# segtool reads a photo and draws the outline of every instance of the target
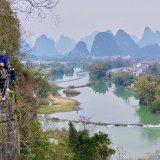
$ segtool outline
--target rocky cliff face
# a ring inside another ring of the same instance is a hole
[[[18,160],[20,155],[20,136],[18,127],[17,116],[15,113],[15,111],[14,98],[12,101],[12,99],[8,97],[8,99],[4,102],[1,101],[0,104],[0,117],[1,121],[0,130],[0,160]]]

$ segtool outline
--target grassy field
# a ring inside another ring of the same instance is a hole
[[[58,112],[68,112],[76,110],[80,109],[79,108],[79,103],[76,101],[72,99],[68,98],[60,97],[57,96],[53,97],[53,96],[49,98],[52,99],[54,103],[55,104],[49,105],[45,105],[41,106],[40,110],[38,111],[41,113],[46,114],[50,114]]]
[[[40,109],[40,113],[51,114],[51,113],[60,112],[67,112],[71,111],[76,110],[79,108],[75,105],[77,104],[72,104],[71,102],[71,104],[57,105],[47,106],[43,107]]]

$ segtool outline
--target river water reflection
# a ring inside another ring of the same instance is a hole
[[[104,80],[100,80],[95,82],[95,84],[90,87],[79,88],[75,89],[81,92],[81,94],[74,97],[74,99],[80,102],[80,110],[72,112],[64,113],[59,113],[50,115],[50,117],[54,117],[59,118],[73,120],[78,120],[80,116],[84,116],[95,122],[117,123],[128,124],[134,123],[143,124],[160,124],[160,116],[152,113],[148,112],[145,106],[140,106],[139,101],[135,93],[125,89],[122,87],[118,87],[113,84],[109,83]],[[149,128],[149,126],[145,128],[137,127],[114,127],[96,126],[94,128],[95,132],[102,131],[109,134],[113,142],[114,146],[122,146],[127,151],[130,156],[134,157],[141,156],[147,153],[152,153],[160,149],[160,128]],[[72,77],[67,77],[63,76],[63,78],[58,80],[57,81],[57,84],[62,87],[66,87],[70,85],[79,86],[88,83],[89,79],[87,73],[82,76],[78,74],[76,69]],[[67,127],[66,123],[55,123],[59,128],[63,127]],[[63,81],[70,80],[73,79],[77,79],[77,80],[58,83],[58,81]],[[62,90],[60,93],[64,96]]]

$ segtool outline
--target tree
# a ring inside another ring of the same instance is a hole
[[[106,75],[106,71],[108,70],[107,64],[105,62],[101,61],[96,61],[95,63],[91,64],[89,68],[90,74],[92,76],[98,78],[104,77]]]
[[[74,127],[72,123],[70,123],[69,128],[69,148],[73,151],[74,155],[74,160],[105,160],[110,158],[115,152],[116,151],[112,149],[108,146],[112,143],[111,142],[107,134],[101,133],[103,132],[96,133],[92,136],[90,136],[89,131],[85,129],[80,131],[77,131]]]
[[[127,156],[127,152],[123,149],[125,148],[119,147],[117,147],[116,150],[116,152],[115,156],[116,160],[127,160],[128,159]]]
[[[69,123],[69,147],[74,148],[75,144],[77,143],[78,137],[78,132],[77,131],[73,125],[73,123]]]
[[[133,74],[126,72],[121,72],[123,71],[115,73],[114,73],[112,77],[115,84],[125,86],[131,85],[133,83],[134,79],[134,78]]]
[[[111,145],[111,142],[107,134],[100,132],[99,133],[95,133],[93,137],[94,140],[96,144],[96,148],[98,149],[99,155],[101,160],[105,160],[110,158],[112,154],[113,155],[115,152],[115,150],[110,148],[109,149],[109,145]]]
[[[147,73],[150,74],[155,75],[160,74],[160,64],[158,63],[153,63],[155,64],[151,64],[147,69]]]
[[[140,101],[142,104],[142,102],[146,104],[152,112],[156,112],[158,111],[159,113],[160,109],[160,89],[159,78],[154,76],[148,75],[144,75],[146,76],[141,77],[136,81],[135,86],[138,93],[140,97]]]

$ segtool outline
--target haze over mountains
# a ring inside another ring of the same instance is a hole
[[[91,55],[96,56],[107,56],[105,55],[112,56],[116,56],[118,53],[118,44],[117,44],[115,39],[114,38],[110,33],[106,32],[102,32],[98,33],[95,37],[92,47],[91,51]]]
[[[139,45],[143,47],[144,46],[148,45],[152,45],[156,43],[160,46],[160,32],[158,31],[154,31],[156,32],[152,31],[149,27],[146,27],[144,31],[143,36],[139,42]]]
[[[126,55],[128,54],[129,55],[133,55],[137,53],[139,49],[139,47],[135,42],[130,36],[129,34],[128,34],[124,31],[120,29],[120,31],[119,29],[115,36],[115,39],[118,45],[118,47],[120,51],[119,50],[120,54],[124,55],[122,54]]]
[[[79,57],[82,56],[80,57],[87,56],[89,55],[89,51],[88,51],[86,43],[82,41],[79,41],[71,52],[68,53],[69,56]]]
[[[76,42],[68,37],[67,37],[63,35],[62,35],[59,40],[59,41],[55,43],[55,47],[60,54],[64,54],[69,52],[75,47],[76,43]]]
[[[90,53],[92,46],[92,45],[96,35],[100,32],[96,31],[92,33],[90,34],[92,35],[89,35],[83,38],[81,38],[81,41],[85,42]]]
[[[50,58],[57,57],[60,55],[60,54],[55,46],[56,44],[54,40],[50,38],[43,34],[44,35],[42,35],[36,39],[34,47],[31,48],[30,46],[31,53],[30,51],[30,56],[33,56],[31,57],[35,56],[40,59],[45,59],[50,60]],[[26,52],[26,47],[23,46],[25,46],[29,47],[29,45],[25,42],[27,41],[25,41],[21,43],[21,51]],[[28,57],[28,52],[27,55]]]
[[[37,56],[38,57],[52,57],[66,55],[77,56],[84,56],[88,55],[97,57],[108,56],[128,56],[128,55],[132,57],[145,57],[160,58],[160,32],[158,31],[152,31],[149,27],[145,27],[143,35],[142,37],[139,41],[136,36],[130,35],[128,33],[121,29],[119,29],[115,35],[109,30],[108,30],[104,32],[94,32],[90,35],[87,36],[83,38],[77,43],[73,40],[70,38],[66,36],[61,36],[58,42],[55,42],[53,39],[49,38],[45,35],[38,37],[33,48],[31,53]]]

